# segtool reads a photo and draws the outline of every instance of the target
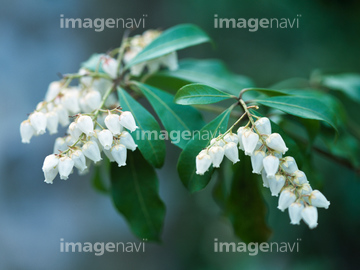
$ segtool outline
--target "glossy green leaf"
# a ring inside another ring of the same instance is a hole
[[[162,123],[167,131],[170,138],[174,144],[183,149],[188,142],[191,138],[194,130],[198,130],[204,126],[204,122],[200,113],[194,108],[190,106],[185,107],[174,103],[174,96],[161,90],[145,84],[138,83],[134,83],[141,91],[149,101],[159,117]]]
[[[139,149],[144,156],[147,161],[152,165],[158,168],[162,166],[164,162],[166,150],[165,149],[165,142],[160,138],[161,132],[160,127],[158,123],[152,115],[141,105],[129,95],[126,91],[119,87],[118,86],[118,91],[119,101],[124,111],[129,111],[132,113],[139,128],[131,134]]]
[[[111,163],[111,195],[116,208],[127,220],[133,233],[138,237],[150,241],[160,241],[160,235],[162,230],[165,214],[165,206],[159,195],[158,181],[156,173],[153,167],[145,160],[140,151],[136,150],[135,152],[128,151],[127,162],[127,166],[118,167],[116,163]]]
[[[88,60],[82,63],[81,62],[81,67],[89,70],[95,72],[97,69],[99,73],[104,73],[104,71],[101,66],[100,64],[101,62],[101,58],[105,55],[103,54],[92,54]]]
[[[360,102],[360,74],[338,74],[340,75],[324,76],[322,79],[322,84],[330,89],[342,91],[343,93],[352,99],[358,102]]]
[[[219,90],[203,84],[198,84],[190,84],[183,87],[176,93],[174,101],[178,104],[184,105],[201,104],[209,104],[214,103],[234,97],[234,96]]]
[[[189,191],[192,192],[198,191],[204,188],[209,182],[211,178],[213,171],[212,167],[203,175],[196,174],[196,157],[202,149],[203,149],[207,146],[211,139],[226,131],[230,114],[232,108],[229,108],[201,129],[189,142],[184,149],[180,155],[179,160],[177,166],[178,173],[182,182]]]
[[[203,43],[210,41],[210,39],[206,33],[196,26],[191,24],[182,24],[171,28],[165,31],[158,37],[154,40],[147,46],[126,65],[126,68],[130,67],[136,64],[156,58],[168,54],[172,52]]]

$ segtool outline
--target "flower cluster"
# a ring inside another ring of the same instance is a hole
[[[237,147],[245,152],[251,158],[252,172],[262,176],[264,186],[269,188],[273,196],[277,196],[280,194],[278,205],[278,209],[282,211],[288,208],[291,224],[300,224],[301,218],[311,228],[316,228],[318,216],[317,208],[328,208],[330,203],[320,191],[312,189],[304,172],[298,169],[295,159],[290,156],[283,157],[288,149],[280,134],[276,133],[272,133],[270,120],[265,117],[258,119],[251,128],[247,125],[238,129],[237,134],[233,134],[231,130],[213,139],[208,147],[200,152],[196,159],[196,173],[202,175],[209,169],[212,164],[215,168],[219,167],[224,157],[225,156],[234,163],[239,162],[239,155]]]

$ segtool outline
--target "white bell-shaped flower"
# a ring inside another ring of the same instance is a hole
[[[136,125],[135,119],[130,111],[125,111],[123,112],[122,112],[119,118],[120,118],[120,124],[124,127],[131,131],[131,132],[135,131],[138,127]]]
[[[53,152],[55,154],[59,154],[61,152],[66,150],[67,148],[67,144],[64,138],[63,137],[59,137],[55,140]]]
[[[117,73],[118,63],[115,59],[108,56],[104,56],[103,59],[102,63],[102,67],[105,72],[106,73],[113,79],[115,79],[117,77]]]
[[[54,108],[54,110],[57,114],[58,115],[59,123],[64,127],[68,125],[69,125],[69,115],[67,110],[60,104]]]
[[[262,175],[263,185],[265,187],[269,187],[269,185],[270,179],[268,178],[267,177],[265,170],[262,170],[261,177]]]
[[[108,115],[107,115],[104,121],[107,128],[115,135],[119,135],[121,132],[121,128],[120,119],[119,115],[115,114],[110,114]]]
[[[279,159],[276,157],[272,155],[269,155],[263,159],[263,165],[265,170],[267,174],[267,177],[270,178],[275,177],[275,175],[277,172],[279,168]]]
[[[86,136],[90,136],[90,135],[94,134],[94,124],[91,117],[86,115],[81,115],[76,121],[76,127],[80,129],[82,132],[86,134]]]
[[[142,63],[141,63],[131,66],[130,71],[132,75],[136,76],[140,76],[142,73],[146,65],[146,63],[144,62]]]
[[[66,89],[62,98],[61,99],[61,103],[65,109],[66,109],[72,114],[76,114],[80,112],[79,99],[79,91],[75,89]]]
[[[316,190],[312,191],[309,198],[312,206],[328,209],[330,203],[326,198],[320,191]]]
[[[300,170],[296,170],[292,175],[294,177],[293,182],[297,185],[302,185],[308,183],[309,183],[306,176],[304,172]]]
[[[280,166],[283,171],[288,174],[292,174],[299,169],[294,158],[290,156],[287,156],[282,159]]]
[[[317,227],[318,223],[317,224],[318,218],[318,212],[316,207],[312,206],[306,206],[301,212],[302,219],[303,219],[305,223],[309,226],[310,229]]]
[[[59,157],[54,154],[50,154],[52,155],[48,155],[44,160],[44,162],[42,167],[43,173],[44,171],[45,182],[48,183],[52,184],[54,179],[56,176],[58,172]]]
[[[259,135],[250,130],[242,134],[241,138],[242,140],[242,145],[244,149],[245,153],[245,155],[251,156],[253,153],[256,147],[259,140]]]
[[[225,153],[223,148],[219,146],[213,146],[208,150],[208,154],[210,155],[212,162],[214,168],[219,168],[222,161]]]
[[[74,140],[78,140],[79,138],[83,133],[78,127],[76,122],[73,122],[69,125],[68,132]]]
[[[87,138],[91,139],[89,140],[95,142],[97,144],[100,151],[100,152],[103,151],[104,147],[103,146],[100,142],[98,138],[98,133],[99,135],[100,130],[96,130],[98,129],[94,130],[94,134],[91,136]]]
[[[38,135],[44,134],[46,131],[46,122],[47,122],[45,113],[40,112],[35,112],[31,114],[29,118],[31,125],[34,129],[35,130],[35,134]]]
[[[237,145],[238,144],[238,140],[239,140],[237,135],[231,132],[227,134],[226,134],[223,139],[226,142],[233,142]]]
[[[234,164],[240,161],[239,158],[239,151],[235,142],[229,142],[227,143],[226,143],[224,147],[223,146],[225,156],[231,161],[234,163],[232,164]]]
[[[259,119],[255,122],[255,127],[258,132],[262,135],[270,135],[271,133],[271,125],[270,121],[267,117],[263,117]]]
[[[163,56],[160,59],[161,64],[165,66],[170,70],[173,71],[178,69],[178,59],[176,51],[171,53],[170,53]]]
[[[58,167],[60,178],[60,179],[65,180],[69,179],[68,178],[68,177],[72,171],[74,166],[74,162],[71,158],[67,156],[64,156],[59,159],[59,162]]]
[[[82,147],[82,151],[85,156],[90,159],[96,163],[101,160],[102,160],[99,147],[98,147],[97,143],[92,141],[87,141]]]
[[[253,155],[251,157],[251,162],[253,170],[252,173],[259,174],[261,174],[261,172],[263,168],[263,160],[265,157],[265,152],[263,151],[258,151],[260,150],[256,151],[255,151]]]
[[[207,151],[208,150],[202,150],[196,157],[196,174],[202,175],[208,170],[212,163],[212,160],[210,156]]]
[[[51,111],[47,113],[46,114],[46,122],[47,128],[49,131],[50,135],[55,134],[58,132],[58,124],[59,120],[57,112]]]
[[[113,157],[118,164],[118,167],[125,166],[126,164],[127,154],[127,150],[125,146],[121,144],[117,144],[111,148],[111,153]]]
[[[98,135],[98,139],[101,144],[102,145],[104,149],[109,150],[111,148],[113,141],[113,135],[111,131],[107,129],[105,129],[101,131],[96,135]]]
[[[225,141],[223,139],[217,140],[219,138],[214,138],[210,141],[210,145],[218,146],[223,147],[225,145]]]
[[[266,140],[266,143],[269,148],[270,146],[270,148],[280,152],[284,154],[288,149],[285,144],[285,143],[280,134],[276,133],[272,133]]]
[[[111,162],[115,162],[115,160],[111,153],[111,149],[109,150],[104,149],[103,151],[109,160]]]
[[[155,58],[157,59],[154,59],[147,61],[146,65],[148,69],[148,73],[151,74],[155,73],[160,69],[161,65],[161,59],[159,58]]]
[[[82,151],[78,149],[71,154],[71,158],[74,162],[74,166],[81,172],[85,171],[87,169],[86,160],[86,159]]]
[[[289,207],[296,199],[296,195],[291,191],[287,189],[286,189],[281,192],[278,203],[278,207],[276,207],[282,211],[283,211]]]
[[[299,225],[302,217],[302,211],[304,208],[303,204],[302,204],[299,202],[295,202],[291,204],[288,209],[289,213],[290,220],[290,224],[295,225]]]
[[[92,90],[85,95],[85,101],[87,105],[90,110],[91,111],[95,110],[99,108],[102,100],[101,99],[101,95],[98,91]]]
[[[276,177],[270,178],[268,178],[269,184],[270,189],[272,194],[270,195],[277,197],[284,185],[286,180],[284,176],[279,174],[278,174],[274,176]]]
[[[122,131],[120,137],[120,144],[123,144],[126,148],[131,150],[134,151],[136,150],[137,146],[133,138],[130,134],[130,133],[126,131]]]
[[[250,130],[248,127],[240,127],[237,131],[238,140],[239,144],[239,149],[243,150],[244,152],[244,147],[242,142],[242,138],[244,133]]]
[[[31,124],[29,120],[26,120],[22,122],[20,126],[20,134],[22,139],[22,143],[30,143],[30,140],[35,133],[35,131]]]
[[[305,183],[298,187],[298,192],[299,190],[300,195],[310,195],[313,190],[312,189],[310,185],[311,184]]]
[[[58,81],[54,81],[49,84],[47,92],[45,97],[45,101],[49,102],[56,98],[59,94],[62,87],[62,84]]]

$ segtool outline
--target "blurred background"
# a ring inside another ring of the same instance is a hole
[[[168,144],[168,154],[164,168],[158,171],[161,196],[167,207],[162,244],[146,244],[146,253],[107,253],[98,257],[91,253],[60,253],[60,238],[73,242],[117,242],[138,241],[131,233],[124,220],[115,210],[109,197],[94,191],[90,181],[91,175],[79,177],[74,173],[67,182],[56,179],[54,185],[44,185],[41,168],[44,157],[52,151],[55,136],[34,137],[29,145],[20,144],[19,125],[43,98],[50,82],[58,79],[57,73],[77,72],[80,64],[95,52],[102,53],[119,46],[123,29],[106,29],[99,33],[91,29],[60,29],[60,13],[69,18],[138,18],[147,13],[146,28],[165,29],[180,23],[194,23],[206,31],[214,40],[215,48],[207,44],[181,51],[179,57],[218,58],[224,61],[232,71],[251,77],[257,86],[265,87],[291,77],[307,77],[316,68],[330,73],[345,72],[360,72],[359,58],[360,36],[360,2],[353,0],[255,1],[235,1],[196,0],[169,1],[121,0],[33,1],[3,0],[0,11],[0,58],[1,62],[0,83],[0,118],[2,125],[0,142],[0,269],[152,269],[304,269],[356,269],[358,262],[360,234],[360,180],[355,173],[320,156],[315,158],[324,179],[323,191],[332,204],[328,210],[319,209],[319,228],[310,231],[304,224],[300,226],[290,226],[288,214],[276,210],[277,200],[264,190],[265,199],[268,206],[268,223],[273,231],[270,241],[295,242],[300,239],[300,251],[292,253],[263,253],[252,257],[245,253],[213,253],[214,238],[224,241],[238,241],[228,221],[220,216],[220,210],[213,200],[211,194],[212,185],[197,194],[190,195],[182,185],[176,173],[176,161],[179,150]],[[301,13],[300,29],[260,29],[256,32],[250,32],[245,29],[213,29],[214,14],[228,18],[294,18]],[[359,114],[355,106],[350,113]],[[142,28],[134,33],[142,33]]]

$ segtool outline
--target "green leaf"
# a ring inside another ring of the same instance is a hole
[[[297,116],[302,118],[309,119],[324,121],[333,127],[337,132],[337,120],[336,116],[331,109],[326,106],[320,99],[310,97],[296,96],[280,96],[276,97],[272,97],[265,99],[258,99],[254,100],[254,102],[276,109],[280,110],[289,114]]]
[[[116,163],[111,163],[111,195],[116,208],[124,216],[128,222],[132,231],[137,237],[151,241],[160,241],[160,235],[162,230],[165,214],[165,205],[159,196],[157,176],[152,166],[146,162],[140,151],[136,150],[135,152],[128,151],[127,162],[127,166],[118,167]]]
[[[252,242],[263,242],[267,241],[271,234],[271,231],[268,227],[265,220],[266,214],[266,207],[259,188],[260,178],[255,174],[251,173],[251,165],[250,158],[241,153],[240,159],[241,161],[234,165],[235,168],[231,190],[225,210],[233,226],[235,234],[243,241],[247,243]]]
[[[186,105],[197,104],[209,104],[218,102],[227,99],[234,97],[234,96],[206,85],[200,84],[190,84],[183,87],[176,93],[174,101],[178,104]]]
[[[356,100],[354,101],[360,102],[360,74],[338,74],[340,75],[324,76],[322,79],[322,84],[327,87],[334,90],[338,90],[341,91],[350,98]]]
[[[199,129],[204,126],[204,122],[200,113],[194,108],[190,106],[185,107],[174,103],[174,96],[159,89],[150,86],[145,84],[138,83],[134,83],[141,91],[149,101],[159,117],[164,126],[167,131],[170,138],[174,144],[183,149],[188,142],[191,138],[194,131]]]
[[[196,157],[200,151],[204,149],[210,141],[213,138],[226,131],[230,114],[232,106],[217,117],[201,129],[200,132],[193,137],[186,146],[180,155],[179,160],[177,166],[178,173],[182,182],[187,189],[191,192],[198,191],[202,189],[207,185],[211,178],[213,171],[212,167],[203,175],[196,174]]]
[[[126,69],[136,64],[156,58],[170,53],[175,51],[206,42],[210,41],[210,39],[205,32],[196,26],[191,24],[182,24],[171,28],[165,31],[158,37],[154,40],[147,46],[126,65]]]
[[[82,63],[81,62],[81,67],[89,70],[95,72],[97,69],[99,73],[105,73],[100,64],[101,62],[101,58],[105,55],[103,54],[92,54],[88,60]]]
[[[267,96],[278,96],[287,95],[291,95],[291,93],[287,90],[270,89],[262,88],[250,88],[248,89],[247,89],[246,93],[251,92],[255,92],[259,93],[264,94]]]
[[[139,128],[134,132],[131,133],[131,134],[139,149],[149,163],[155,167],[159,168],[163,165],[165,157],[166,152],[165,147],[165,141],[158,137],[162,134],[161,133],[160,126],[153,116],[141,105],[129,95],[126,91],[119,87],[118,86],[118,91],[119,101],[124,111],[129,111],[132,113]]]

